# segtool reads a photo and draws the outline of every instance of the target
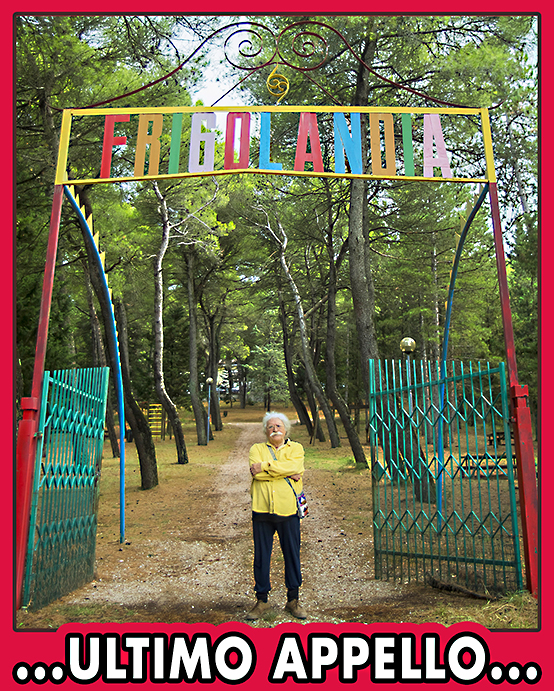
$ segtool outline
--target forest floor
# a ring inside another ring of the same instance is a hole
[[[67,622],[113,622],[205,623],[214,624],[242,620],[255,602],[252,572],[253,551],[249,489],[248,450],[253,443],[264,440],[260,424],[236,413],[207,447],[189,447],[189,463],[178,465],[174,460],[174,445],[169,439],[157,444],[160,484],[152,490],[142,492],[134,444],[126,444],[127,470],[125,541],[119,539],[118,458],[103,461],[96,556],[95,580],[39,610],[24,609],[17,612],[15,626],[27,629],[55,629]],[[329,451],[330,462],[310,465],[311,447],[308,452],[304,482],[309,501],[309,516],[303,520],[301,558],[303,570],[302,603],[309,615],[305,623],[437,622],[446,625],[472,620],[492,629],[532,629],[538,627],[538,604],[528,593],[519,593],[489,602],[415,582],[381,581],[374,578],[373,533],[371,514],[371,477],[369,471],[344,462],[337,466],[337,455]],[[271,627],[294,620],[284,609],[286,598],[282,557],[276,541],[272,563],[271,609],[252,627]],[[292,437],[308,446],[308,441],[300,427],[293,427]]]

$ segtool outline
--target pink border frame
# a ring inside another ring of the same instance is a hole
[[[551,619],[553,594],[547,586],[541,593],[541,628],[537,631],[493,633],[471,624],[458,625],[445,629],[433,623],[419,626],[404,624],[348,625],[332,626],[317,624],[300,626],[289,624],[273,629],[254,629],[241,622],[218,626],[110,625],[66,625],[56,632],[20,632],[13,629],[12,570],[8,567],[3,568],[0,580],[1,606],[0,633],[3,649],[0,667],[0,685],[2,689],[22,688],[13,680],[12,670],[17,663],[65,663],[65,635],[72,633],[184,633],[191,636],[195,633],[207,633],[214,640],[228,632],[239,632],[249,637],[257,651],[257,663],[253,675],[240,686],[249,689],[269,688],[268,675],[281,634],[298,633],[306,649],[308,634],[316,633],[337,636],[342,633],[355,633],[370,636],[374,633],[413,633],[418,643],[422,633],[438,633],[444,644],[459,632],[475,633],[483,638],[489,649],[491,662],[526,664],[533,661],[542,667],[542,677],[535,687],[543,689],[554,689],[554,660],[550,652],[549,642],[554,626]],[[397,0],[387,11],[438,13],[452,12],[511,13],[538,12],[541,16],[541,36],[549,36],[554,14],[554,6],[542,0],[532,6],[507,0],[483,4],[474,1],[410,3]],[[13,65],[13,12],[78,12],[80,7],[65,0],[47,6],[33,1],[22,3],[8,2],[1,9],[4,38],[1,45],[4,66]],[[249,12],[284,13],[298,10],[298,4],[283,1],[277,7],[270,2],[246,0],[232,7],[219,1],[198,8],[199,13],[222,13],[245,14]],[[543,224],[541,239],[541,285],[542,303],[548,305],[552,290],[552,272],[546,271],[546,261],[554,246],[547,228]],[[541,115],[546,113],[550,98],[549,92],[552,76],[552,59],[546,51],[541,54],[542,92]],[[6,489],[0,507],[2,526],[13,525],[11,475],[5,482]],[[6,429],[6,438],[13,444],[12,395],[0,398],[1,418]],[[13,132],[13,121],[7,113],[12,114],[13,88],[10,71],[5,69],[4,85],[8,106],[4,109],[5,131]],[[554,556],[546,529],[542,534],[541,555],[541,573],[549,574]],[[152,6],[140,0],[133,2],[127,0],[117,3],[117,12],[152,12]],[[337,5],[319,1],[302,3],[301,12],[322,14],[336,10]],[[5,382],[13,383],[12,353],[13,329],[12,337],[4,347]],[[541,323],[541,343],[552,342],[553,321],[545,308]],[[340,9],[350,14],[383,10],[359,1],[348,3]],[[2,323],[13,325],[13,300],[5,299],[0,302]],[[548,361],[541,363],[542,391],[548,391],[553,382],[552,369]],[[193,12],[193,7],[166,1],[154,12]],[[94,0],[85,7],[89,13],[114,12],[114,4]],[[2,294],[13,296],[13,275],[9,270],[1,273]],[[542,488],[552,485],[551,463],[542,464]],[[9,182],[4,187],[4,209],[11,209],[13,201],[13,191]],[[549,137],[542,137],[542,161],[549,161],[549,151],[553,145]],[[340,687],[336,670],[329,670],[326,689]],[[386,685],[371,684],[368,671],[360,671],[358,684],[379,687]],[[497,688],[486,677],[470,686],[480,689]],[[546,165],[542,168],[542,187],[546,188],[551,175]],[[12,542],[4,537],[8,565],[11,561]],[[13,234],[6,230],[4,244],[13,250]],[[545,421],[550,407],[541,400],[541,418]],[[425,683],[402,684],[405,689],[425,688]],[[81,686],[66,679],[63,688],[77,688]],[[450,681],[440,687],[462,688],[457,682]],[[214,681],[213,688],[229,688],[222,681]],[[154,688],[158,686],[148,681],[141,688]],[[122,684],[105,685],[116,689],[130,686]],[[295,684],[290,679],[285,685],[290,688]],[[104,686],[99,680],[94,686]]]

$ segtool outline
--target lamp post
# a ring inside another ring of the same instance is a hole
[[[412,395],[410,387],[411,386],[410,363],[410,355],[414,352],[416,348],[416,344],[415,340],[409,337],[406,337],[401,340],[400,344],[400,348],[402,352],[406,355],[407,369],[408,401],[409,399],[409,412],[411,417],[412,411]]]
[[[211,386],[213,382],[213,380],[211,377],[207,378],[206,382],[208,386],[208,402],[207,425],[207,444],[209,443],[210,427],[210,408],[211,390]]]

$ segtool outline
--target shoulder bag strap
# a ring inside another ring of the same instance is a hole
[[[298,498],[298,496],[288,477],[285,477],[285,479],[291,488],[296,498]],[[274,450],[272,446],[268,444],[268,447],[272,456],[275,461],[277,461],[277,459]]]

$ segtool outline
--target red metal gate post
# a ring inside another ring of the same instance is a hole
[[[37,435],[39,410],[42,387],[52,293],[63,197],[63,185],[57,185],[54,192],[44,276],[32,383],[31,396],[21,399],[22,419],[19,424],[16,452],[16,542],[15,546],[16,566],[16,609],[20,609],[27,544],[28,540],[34,464],[37,445]]]
[[[527,386],[521,386],[518,382],[518,378],[513,328],[509,297],[504,250],[496,183],[491,182],[489,188],[492,216],[503,325],[513,427],[523,534],[527,589],[534,595],[538,596],[538,496],[530,411],[527,400],[528,392]]]

